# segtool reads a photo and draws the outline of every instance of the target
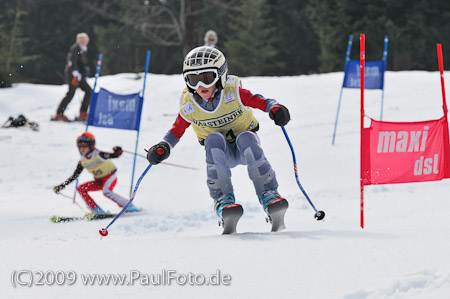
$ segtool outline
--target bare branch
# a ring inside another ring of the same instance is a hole
[[[88,9],[107,19],[132,27],[139,31],[144,38],[152,41],[150,42],[165,46],[182,46],[184,52],[192,46],[192,37],[186,30],[191,27],[190,25],[191,18],[199,16],[216,7],[234,12],[239,10],[242,0],[230,0],[226,1],[214,0],[201,0],[201,6],[186,0],[161,1],[157,3],[148,5],[143,7],[141,1],[130,1],[126,8],[122,11],[112,10],[113,7],[109,1],[92,0],[88,2],[83,2],[82,5]],[[178,11],[174,8],[177,7]]]

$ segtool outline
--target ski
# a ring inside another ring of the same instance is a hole
[[[73,121],[69,119],[65,120],[61,119],[56,119],[54,115],[53,114],[50,118],[50,121],[56,121],[54,122],[68,123]]]
[[[223,220],[219,221],[219,226],[223,226],[223,235],[228,234],[232,234],[236,233],[236,227],[238,222],[240,218],[243,214],[243,209],[241,205],[237,204],[231,204],[227,206],[222,210],[222,219]]]
[[[87,213],[83,216],[79,217],[76,217],[55,216],[50,217],[50,220],[55,223],[65,222],[84,221],[100,220],[101,219],[112,218],[116,216],[118,214],[101,214]]]
[[[85,124],[87,123],[87,119],[83,118],[76,117],[70,121],[75,122],[80,122]]]
[[[273,232],[277,232],[286,228],[285,226],[284,219],[285,214],[287,209],[289,205],[286,199],[282,198],[280,198],[280,200],[270,204],[267,209],[268,216],[266,219],[266,221],[271,223],[272,225],[271,231]]]
[[[82,119],[78,117],[72,118],[74,119],[69,119],[65,120],[55,119],[55,117],[53,116],[49,119],[52,121],[64,123],[68,123],[77,122],[86,123],[87,121],[86,119]]]

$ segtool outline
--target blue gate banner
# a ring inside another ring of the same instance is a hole
[[[110,92],[105,89],[101,88],[98,93],[94,93],[91,102],[87,125],[92,126],[108,128],[112,128],[130,130],[135,130],[139,131],[140,118],[143,102],[143,98],[138,94],[140,93],[125,95],[121,95]]]
[[[384,70],[385,66],[383,61],[365,61],[365,89],[384,89]],[[360,64],[359,60],[350,60],[346,67],[345,72],[343,87],[348,88],[360,88]]]

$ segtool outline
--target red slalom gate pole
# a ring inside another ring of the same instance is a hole
[[[448,110],[447,108],[445,92],[444,75],[443,59],[442,50],[442,44],[437,44],[437,48],[438,60],[440,74],[443,102],[444,117],[446,122],[448,122],[447,115]]]
[[[446,100],[445,92],[444,75],[444,67],[443,62],[442,45],[437,43],[437,47],[438,61],[440,74],[441,84],[443,103],[444,118],[445,124],[445,130],[446,132],[444,137],[445,149],[448,153],[448,148],[450,145],[448,138],[449,135],[448,130],[448,115],[447,117],[448,110]],[[449,165],[446,166],[449,167]]]
[[[360,109],[361,113],[360,118],[361,116],[360,139],[360,222],[361,228],[364,228],[364,195],[363,172],[363,139],[364,117],[365,114],[364,109],[364,91],[365,85],[364,87],[365,63],[365,34],[360,34],[360,80],[361,102],[361,107]]]

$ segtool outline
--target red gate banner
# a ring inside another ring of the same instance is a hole
[[[363,129],[362,138],[363,145],[361,154],[362,162],[362,184],[365,185],[419,182],[441,180],[445,178],[450,178],[450,156],[448,123],[443,116],[441,119],[421,122],[388,122],[371,120],[371,127]]]
[[[360,214],[361,228],[364,228],[364,186],[366,185],[420,182],[441,180],[445,178],[450,178],[450,152],[448,120],[447,116],[448,112],[445,95],[442,44],[437,44],[438,61],[441,83],[444,116],[437,120],[414,122],[388,122],[371,120],[370,128],[364,128],[364,85],[365,51],[365,35],[360,33],[360,72],[361,108],[360,112],[361,118],[360,130],[361,134],[360,143]]]

